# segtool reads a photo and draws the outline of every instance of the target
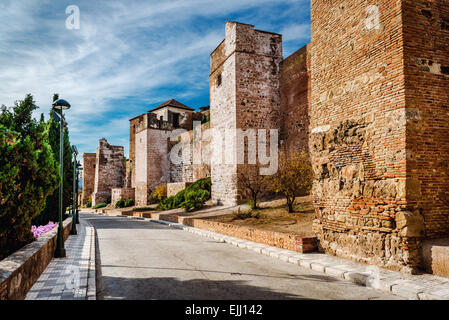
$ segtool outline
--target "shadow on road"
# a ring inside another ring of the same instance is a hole
[[[170,277],[152,278],[132,278],[110,277],[102,277],[102,282],[104,286],[97,296],[98,300],[155,300],[221,300],[221,299],[234,300],[311,300],[300,295],[296,295],[273,291],[269,289],[265,288],[247,285],[244,281],[231,281],[227,280],[223,281],[196,279],[181,281],[175,278]]]
[[[177,231],[183,231],[178,229],[174,229],[159,223],[137,219],[133,219],[122,216],[95,216],[83,214],[81,217],[89,222],[97,229],[157,229],[161,229],[165,230],[169,229]],[[118,228],[117,224],[118,220],[120,222],[120,226]]]

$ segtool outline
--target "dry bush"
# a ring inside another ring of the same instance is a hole
[[[312,187],[313,179],[313,171],[310,163],[309,156],[306,152],[289,152],[281,152],[278,163],[278,169],[277,173],[270,177],[270,183],[272,190],[285,196],[289,212],[290,213],[294,212],[295,198],[299,196],[304,196],[309,195]]]
[[[239,173],[237,177],[238,183],[240,183],[245,189],[249,191],[251,198],[249,202],[251,209],[257,209],[260,202],[258,199],[261,194],[266,191],[269,181],[269,176],[260,175],[260,165],[255,165],[254,167],[250,168]]]
[[[159,203],[160,202],[164,199],[167,198],[167,185],[165,184],[163,184],[156,187],[154,192],[153,195],[154,198],[158,199]]]

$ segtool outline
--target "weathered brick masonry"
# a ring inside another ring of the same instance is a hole
[[[312,107],[310,115],[311,136],[309,145],[316,177],[313,192],[316,199],[317,219],[314,226],[319,238],[322,249],[329,253],[398,270],[414,272],[421,264],[420,246],[423,238],[448,234],[447,210],[437,198],[437,193],[447,187],[447,167],[441,161],[447,157],[448,147],[447,128],[448,80],[441,67],[437,73],[435,64],[448,65],[448,35],[443,17],[447,15],[448,3],[441,1],[334,1],[312,0]]]
[[[99,146],[97,149],[96,160],[95,183],[94,192],[92,195],[92,205],[94,206],[99,203],[111,201],[111,188],[122,188],[125,175],[124,150],[123,146],[111,146],[105,138],[99,140]]]
[[[83,153],[83,168],[82,175],[83,185],[82,190],[81,201],[82,205],[85,205],[91,196],[94,191],[95,183],[95,175],[96,157],[96,153]]]
[[[281,117],[281,123],[280,142],[284,150],[301,150],[308,151],[309,123],[311,85],[310,72],[311,74],[310,55],[310,45],[306,45],[282,61],[280,72],[280,95]]]
[[[421,212],[424,220],[426,238],[439,238],[444,236],[449,237],[449,214],[448,203],[442,200],[449,200],[449,63],[449,1],[445,0],[427,1],[403,1],[405,82],[407,132],[406,136],[407,152],[407,179],[410,183],[407,192],[407,200],[410,210]]]
[[[233,22],[226,22],[226,38],[211,54],[210,94],[211,102],[210,108],[211,120],[211,126],[218,131],[225,137],[227,129],[280,129],[280,95],[279,91],[280,83],[279,77],[280,63],[282,59],[282,35],[256,30],[254,26]],[[235,160],[226,162],[225,156],[221,162],[212,160],[211,165],[212,189],[212,200],[217,203],[230,204],[235,204],[246,198],[246,190],[238,183],[237,178],[239,172],[249,170],[251,166],[247,164],[236,164],[237,154],[237,140],[234,136],[234,144],[225,144],[223,155],[231,155]]]

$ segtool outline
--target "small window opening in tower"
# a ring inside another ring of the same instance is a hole
[[[220,72],[217,76],[217,77],[216,81],[217,87],[221,85],[222,83],[222,75]]]

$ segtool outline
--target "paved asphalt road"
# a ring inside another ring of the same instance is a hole
[[[227,299],[231,300],[248,299],[274,299],[399,299],[399,297],[357,285],[347,281],[332,277],[244,249],[239,248],[153,222],[110,216],[102,216],[91,214],[82,214],[82,218],[88,220],[96,229],[98,239],[97,254],[97,299],[185,299],[194,300],[199,299],[210,300]]]

